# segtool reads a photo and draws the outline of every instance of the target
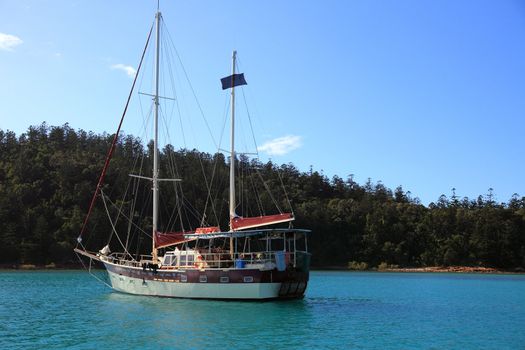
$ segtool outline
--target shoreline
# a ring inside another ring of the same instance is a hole
[[[391,268],[386,268],[353,269],[343,266],[314,266],[309,270],[314,271],[338,271],[361,272],[384,272],[407,273],[465,273],[488,274],[525,274],[525,270],[520,267],[509,269],[500,269],[487,267],[457,266],[441,266],[419,267]],[[72,270],[82,270],[85,268],[81,265],[72,264],[60,265],[51,264],[45,265],[22,264],[0,264],[0,270],[9,271],[49,271]],[[93,269],[98,269],[103,270],[103,268],[99,268],[92,266]]]
[[[56,270],[81,270],[85,268],[82,265],[72,264],[57,265],[55,264],[42,265],[28,264],[0,264],[0,270],[7,270],[14,271],[18,270],[23,271],[40,271],[47,270],[51,271]],[[95,266],[91,268],[96,268]]]
[[[436,266],[422,267],[386,268],[350,269],[344,266],[327,266],[325,267],[314,267],[310,270],[331,271],[341,271],[364,272],[385,272],[408,273],[466,273],[489,274],[525,274],[525,269],[519,267],[508,269],[501,269],[479,266],[475,267],[469,266]]]
[[[394,268],[386,269],[383,271],[396,272],[419,272],[442,273],[480,273],[487,274],[510,273],[520,273],[517,269],[507,270],[493,268],[483,267],[454,266],[446,267],[435,266],[435,267],[406,268]],[[523,271],[520,272],[523,273]]]

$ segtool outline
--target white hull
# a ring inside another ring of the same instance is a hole
[[[216,299],[270,299],[279,298],[280,283],[187,283],[147,280],[121,275],[108,270],[109,278],[112,288],[120,292],[132,294],[164,297],[185,298]]]

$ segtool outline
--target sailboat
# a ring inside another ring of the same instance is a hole
[[[75,252],[84,261],[88,258],[90,272],[94,261],[102,263],[107,272],[107,284],[116,291],[131,294],[164,297],[239,300],[297,299],[304,296],[308,284],[310,259],[307,242],[310,230],[293,228],[292,222],[295,218],[292,213],[283,213],[246,217],[237,214],[235,165],[236,161],[235,142],[235,87],[247,84],[244,75],[236,72],[236,50],[232,53],[232,75],[221,80],[223,90],[230,90],[231,122],[229,188],[229,230],[223,230],[218,226],[206,226],[175,232],[162,232],[159,226],[159,184],[164,181],[180,181],[180,179],[162,179],[159,175],[159,146],[158,141],[159,105],[160,34],[162,15],[158,9],[155,18],[155,91],[153,97],[154,116],[153,125],[153,166],[150,176],[129,174],[136,179],[151,181],[152,192],[151,255],[131,254],[125,246],[125,252],[111,252],[108,244],[98,251],[89,251],[82,243],[85,229],[95,202],[101,195],[104,179],[108,169],[122,123],[122,118],[108,154],[80,234]],[[147,48],[153,29],[153,25],[146,46]],[[137,78],[137,71],[130,96]],[[143,53],[139,69],[142,65]]]

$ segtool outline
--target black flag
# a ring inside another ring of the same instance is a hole
[[[239,74],[235,74],[221,79],[222,87],[223,90],[226,89],[241,85],[247,85],[247,83],[244,77],[243,73]]]

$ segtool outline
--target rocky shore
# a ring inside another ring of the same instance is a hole
[[[505,274],[514,273],[523,274],[525,273],[525,269],[520,267],[505,269],[477,266],[440,266],[418,267],[399,267],[394,265],[390,265],[375,267],[369,267],[363,264],[344,266],[336,266],[312,267],[312,270],[339,270],[356,271],[371,272],[375,271],[382,272],[416,273],[471,273],[494,274]]]
[[[457,266],[450,266],[446,267],[442,266],[435,266],[433,267],[405,268],[389,268],[380,270],[380,271],[397,272],[437,272],[452,273],[450,272],[459,273],[499,273],[520,272],[518,271],[509,271],[503,270],[487,267],[479,267]]]
[[[0,270],[74,270],[83,269],[83,266],[80,264],[56,264],[52,263],[45,265],[23,264],[0,264]]]

